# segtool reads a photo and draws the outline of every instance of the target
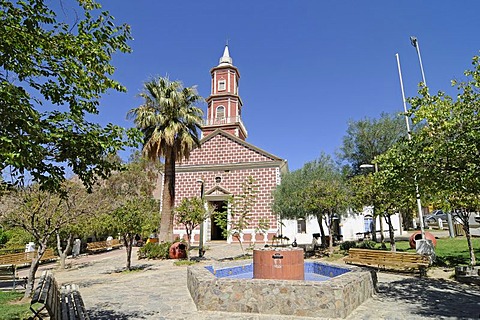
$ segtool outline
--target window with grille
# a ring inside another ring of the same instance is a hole
[[[306,233],[306,220],[304,219],[299,219],[301,220],[297,220],[297,233]]]
[[[226,90],[226,82],[225,80],[221,80],[219,81],[218,82],[218,91],[222,91]]]
[[[223,106],[218,106],[216,110],[216,117],[217,123],[220,122],[224,121],[225,117],[225,107]]]

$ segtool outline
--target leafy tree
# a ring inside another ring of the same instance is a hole
[[[71,252],[73,241],[75,236],[86,234],[86,231],[90,229],[85,227],[86,221],[91,221],[97,217],[98,213],[102,208],[107,206],[107,199],[101,197],[98,192],[87,193],[87,191],[79,182],[73,179],[65,183],[68,187],[62,188],[67,191],[62,197],[64,204],[59,210],[59,214],[69,217],[71,217],[71,221],[60,226],[55,230],[56,246],[60,259],[60,268],[64,269],[66,265],[65,262],[67,255]]]
[[[252,176],[248,176],[242,184],[242,191],[240,194],[232,196],[229,200],[229,211],[216,213],[214,216],[217,224],[223,231],[223,233],[226,237],[231,236],[237,239],[240,244],[242,252],[244,252],[243,245],[241,240],[243,231],[249,227],[252,219],[252,215],[256,200],[258,191],[258,187],[255,180]],[[230,213],[228,218],[228,213]]]
[[[191,244],[191,238],[193,230],[208,218],[208,212],[205,207],[204,202],[201,198],[197,197],[191,198],[184,198],[180,204],[175,210],[175,219],[178,224],[184,225],[187,235],[187,241],[188,245],[187,252],[188,254]]]
[[[430,95],[427,88],[421,86],[418,97],[410,99],[412,121],[416,126],[425,124],[415,133],[409,146],[409,163],[413,163],[418,170],[419,184],[429,187],[430,196],[447,209],[459,211],[465,229],[472,265],[476,262],[470,236],[468,219],[471,212],[479,211],[480,179],[478,173],[480,169],[480,91],[480,56],[475,56],[472,61],[473,69],[465,72],[466,80],[461,82],[452,81],[458,92],[455,99],[440,91],[435,95]]]
[[[24,182],[27,176],[40,184],[42,189],[58,190],[64,180],[67,165],[90,189],[97,176],[106,176],[114,167],[104,156],[124,147],[124,129],[110,124],[103,128],[86,120],[85,114],[97,114],[100,96],[110,89],[125,91],[124,87],[110,77],[116,69],[110,64],[112,55],[117,52],[131,52],[126,42],[131,39],[128,25],[115,26],[109,12],[99,12],[101,6],[92,0],[78,0],[75,19],[71,24],[61,21],[54,10],[49,8],[44,0],[0,0],[0,169],[4,174],[6,169],[12,174],[6,182],[13,184]]]
[[[147,161],[135,155],[123,170],[115,173],[107,180],[102,183],[102,193],[109,203],[96,228],[99,232],[118,233],[122,236],[127,255],[126,260],[126,265],[127,269],[131,270],[131,255],[134,239],[136,234],[143,234],[158,225],[158,202],[153,200],[152,195],[158,173],[158,168]]]
[[[159,241],[173,241],[173,222],[174,216],[173,212],[175,199],[175,163],[184,159],[188,159],[191,149],[200,145],[197,131],[200,127],[203,113],[201,109],[193,105],[203,100],[198,94],[195,87],[184,87],[180,81],[171,81],[167,78],[160,77],[144,83],[144,90],[140,95],[144,101],[142,105],[129,111],[128,116],[133,119],[135,124],[143,133],[143,154],[152,161],[157,161],[161,157],[165,159],[164,185],[162,198],[161,221],[159,231]]]
[[[135,197],[125,201],[123,204],[111,212],[106,216],[106,220],[109,225],[109,230],[120,234],[123,240],[123,243],[126,249],[126,266],[127,270],[131,270],[131,256],[134,239],[136,234],[141,234],[144,230],[146,224],[153,220],[158,220],[156,217],[158,213],[158,203],[154,200],[147,197]]]
[[[74,201],[74,197],[63,196],[47,191],[42,191],[37,184],[24,188],[20,188],[3,197],[3,206],[4,210],[0,219],[11,227],[20,227],[31,235],[35,242],[38,248],[38,256],[33,258],[28,275],[25,298],[29,297],[34,288],[35,276],[40,261],[52,237],[59,231],[69,226],[73,225],[85,216],[95,210],[96,201],[88,200],[89,206],[80,205]],[[78,191],[78,187],[71,183],[69,183],[62,189],[66,190],[67,195]]]
[[[382,113],[379,119],[366,118],[358,121],[350,121],[346,134],[343,138],[343,143],[340,149],[339,158],[348,163],[352,175],[362,174],[360,166],[363,164],[370,164],[374,163],[376,158],[387,151],[395,144],[403,138],[405,138],[407,134],[403,118],[399,116]],[[377,240],[375,231],[372,235],[373,240]],[[370,205],[374,202],[369,203],[364,203],[364,205]],[[373,228],[376,229],[375,222],[375,218]],[[383,242],[383,231],[381,233]]]
[[[302,168],[286,175],[282,176],[282,183],[274,192],[273,209],[283,218],[293,219],[304,218],[308,216],[315,216],[319,225],[323,241],[325,234],[323,227],[324,222],[329,230],[330,237],[329,248],[333,251],[333,221],[337,215],[347,211],[350,193],[341,171],[329,156],[322,154],[319,159],[306,163]]]
[[[350,166],[351,171],[355,174],[361,174],[360,165],[373,163],[374,159],[388,150],[393,145],[402,138],[406,136],[406,132],[405,123],[402,117],[385,113],[382,113],[379,119],[371,118],[366,118],[361,120],[349,122],[346,134],[343,138],[343,143],[340,149],[339,155],[340,159],[346,161]]]

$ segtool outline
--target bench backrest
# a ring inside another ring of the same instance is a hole
[[[351,258],[372,259],[380,259],[388,261],[396,261],[416,263],[429,263],[429,259],[428,256],[416,254],[417,253],[397,252],[378,250],[363,249],[355,248],[350,248],[349,251],[349,255]]]
[[[51,272],[47,271],[44,271],[41,276],[31,301],[31,306],[37,303],[43,304],[48,312],[51,320],[64,320],[73,319],[88,320],[89,318],[82,299],[78,290],[78,286],[73,284],[59,288],[57,283]]]
[[[16,266],[12,264],[8,265],[0,265],[0,279],[15,278],[16,276]]]
[[[60,292],[57,285],[56,281],[52,274],[48,271],[44,271],[41,276],[31,301],[31,305],[38,303],[44,304],[46,308],[50,315],[54,315],[54,320],[61,320],[60,305]]]
[[[87,250],[101,249],[106,248],[113,247],[121,245],[120,241],[117,239],[111,239],[113,240],[109,240],[93,242],[87,243]]]
[[[31,263],[32,259],[38,255],[38,251],[36,249],[35,251],[18,253],[3,255],[0,256],[0,265],[13,264],[18,265],[27,264]],[[48,260],[50,260],[56,258],[56,257],[53,250],[49,248],[47,249],[46,249],[43,256],[42,257],[41,262]]]

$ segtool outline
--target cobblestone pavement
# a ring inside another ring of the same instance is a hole
[[[132,256],[132,265],[138,270],[130,272],[121,272],[125,268],[126,255],[124,249],[66,260],[70,268],[60,271],[53,265],[44,266],[40,269],[52,269],[59,283],[75,283],[79,285],[81,294],[92,319],[193,319],[197,320],[210,319],[218,320],[233,319],[280,319],[313,319],[287,316],[215,312],[197,311],[186,285],[186,266],[175,266],[172,260],[161,261],[149,260],[137,260],[135,251]],[[474,319],[480,319],[480,288],[466,285],[447,280],[423,278],[387,273],[379,273],[378,293],[355,310],[347,319]],[[207,265],[226,257],[233,257],[241,254],[240,246],[221,243],[210,243],[203,264]],[[317,319],[323,319],[320,312]]]

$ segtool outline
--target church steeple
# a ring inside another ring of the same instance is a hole
[[[219,61],[219,65],[225,64],[229,64],[232,65],[232,58],[230,56],[229,52],[228,45],[226,45],[224,51],[223,56],[221,57]]]
[[[211,69],[212,82],[211,83],[211,94],[206,100],[208,104],[207,118],[202,129],[203,138],[217,129],[221,129],[242,139],[245,140],[247,136],[247,132],[241,119],[242,103],[241,99],[238,93],[238,85],[240,77],[238,69],[233,65],[233,61],[230,55],[228,45],[226,45],[223,54],[219,60],[219,65]]]

